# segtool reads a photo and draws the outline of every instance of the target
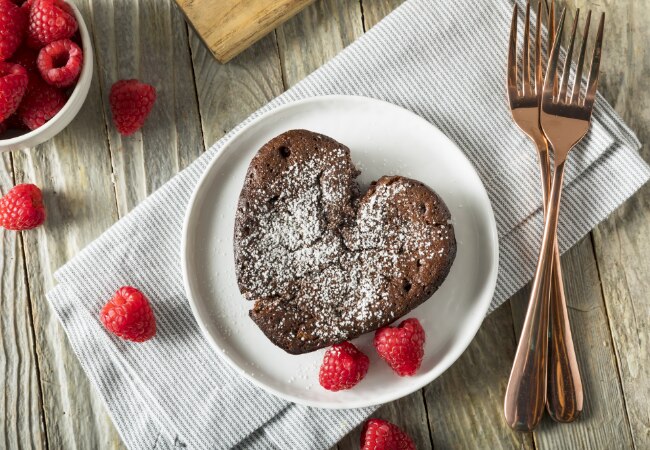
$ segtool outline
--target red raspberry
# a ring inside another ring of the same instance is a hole
[[[0,123],[15,112],[24,96],[27,89],[28,81],[27,71],[21,65],[5,62],[0,62]]]
[[[20,65],[27,70],[28,74],[34,73],[38,73],[38,69],[36,63],[38,55],[38,51],[23,45],[15,52],[10,61]]]
[[[143,342],[153,337],[156,332],[156,321],[152,310],[146,297],[137,289],[129,286],[125,286],[118,289],[115,295],[103,308],[100,315],[101,321],[107,330],[121,338],[135,342]]]
[[[27,130],[27,129],[18,116],[16,112],[13,115],[8,118],[3,122],[2,122],[6,127],[6,129],[19,130]]]
[[[397,328],[387,327],[383,327],[376,331],[374,339],[374,345],[380,357],[385,360],[396,373],[401,376],[407,376],[414,375],[421,365],[424,353],[425,333],[419,321],[414,318],[404,320]]]
[[[29,13],[27,33],[27,44],[33,48],[40,48],[50,43],[55,41],[72,37],[77,30],[78,26],[73,10],[66,3],[61,0],[35,0],[29,9]]]
[[[364,378],[368,370],[369,364],[369,358],[349,342],[344,342],[330,347],[326,352],[320,369],[319,378],[320,385],[327,390],[334,391],[349,389],[353,387]]]
[[[146,84],[134,79],[128,80],[121,80],[112,85],[109,99],[115,126],[122,135],[127,136],[133,133],[142,127],[153,106],[156,99],[156,90],[153,86]]]
[[[31,76],[29,80],[29,86],[28,91],[25,96],[18,109],[18,116],[25,126],[31,130],[37,129],[48,121],[58,113],[63,107],[67,100],[65,94],[59,89],[47,84],[36,76]]]
[[[25,230],[32,229],[40,225],[45,221],[46,215],[45,209],[43,203],[41,190],[36,186],[32,184],[19,184],[13,188],[5,195],[0,200],[0,226],[10,230]]]
[[[3,61],[11,57],[20,45],[23,39],[27,21],[27,17],[25,11],[15,4],[8,0],[0,0],[0,61]]]
[[[364,425],[361,437],[361,450],[416,450],[416,446],[412,440],[405,432],[395,425],[387,421],[380,419],[370,419]]]
[[[79,46],[68,39],[64,39],[50,43],[39,52],[37,63],[38,68],[43,79],[49,84],[61,88],[72,86],[76,81],[80,73],[83,61],[83,53]]]

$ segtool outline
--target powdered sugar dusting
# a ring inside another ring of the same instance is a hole
[[[455,250],[447,241],[454,236],[451,225],[423,219],[431,216],[430,206],[414,204],[412,190],[424,188],[418,183],[401,177],[382,181],[372,188],[372,194],[359,201],[350,186],[351,163],[346,149],[321,149],[309,158],[289,165],[268,187],[261,188],[246,212],[255,223],[248,235],[239,236],[241,249],[246,249],[245,261],[238,265],[240,283],[246,296],[263,302],[273,311],[282,312],[282,318],[274,325],[292,340],[334,342],[354,337],[366,329],[373,329],[393,321],[399,306],[395,304],[410,291],[429,289],[426,275],[420,272],[449,257],[450,249]],[[268,199],[269,192],[280,192]],[[421,216],[413,216],[422,207]]]

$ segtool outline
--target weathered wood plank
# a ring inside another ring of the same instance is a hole
[[[472,343],[458,361],[439,378],[424,389],[434,448],[475,449],[533,449],[531,435],[514,432],[508,428],[503,417],[503,399],[510,367],[515,351],[515,340],[511,315],[507,303],[487,317]]]
[[[588,235],[562,257],[562,264],[569,315],[579,367],[582,375],[585,402],[582,416],[571,424],[557,424],[546,415],[538,430],[534,434],[537,449],[571,448],[632,448],[632,443],[629,425],[626,415],[622,391],[619,382],[615,358],[602,294],[591,240]],[[517,334],[521,332],[529,293],[529,286],[518,293],[511,301],[513,315]]]
[[[321,0],[311,5],[276,30],[279,50],[282,66],[285,88],[289,88],[333,57],[363,33],[363,27],[361,9],[358,0]]]
[[[37,449],[46,448],[44,421],[41,408],[41,396],[38,375],[37,360],[34,349],[33,328],[30,309],[28,288],[24,270],[24,260],[20,233],[0,228],[0,377],[3,381],[3,388],[0,392],[0,448],[30,448]],[[5,195],[14,185],[11,158],[10,154],[6,153],[0,156],[0,193]]]
[[[203,133],[204,145],[208,147],[238,124],[250,114],[283,92],[283,88],[276,39],[273,33],[259,41],[227,64],[223,65],[217,62],[192,30],[190,30],[190,43]]]
[[[404,2],[404,0],[360,0],[363,8],[364,25],[364,29],[368,30],[387,15]]]
[[[650,409],[647,404],[650,397],[650,246],[650,184],[646,186],[593,231],[593,236],[602,288],[615,350],[634,444],[637,449],[650,448]],[[650,40],[650,30],[647,25],[650,20],[650,10],[644,2],[628,1],[594,1],[578,0],[576,6],[605,10],[607,14],[605,51],[601,67],[603,74],[599,87],[602,93],[637,134],[644,146],[641,151],[646,161],[650,161],[650,85],[650,54],[647,50],[647,44]]]
[[[68,342],[64,332],[45,297],[45,293],[54,286],[53,272],[112,224],[117,218],[114,191],[111,181],[111,170],[97,74],[97,70],[85,105],[78,116],[68,128],[51,141],[34,149],[14,153],[14,170],[17,183],[27,181],[33,182],[43,189],[48,218],[45,225],[24,235],[24,247],[35,333],[36,350],[38,356],[48,448],[111,448],[119,446],[119,437],[98,395],[91,386]],[[90,0],[75,1],[92,30]]]
[[[93,26],[96,38],[95,51],[98,64],[102,69],[99,73],[103,102],[104,115],[108,132],[119,212],[121,217],[204,151],[186,27],[181,14],[171,1],[148,0],[135,2],[125,0],[114,2],[94,2]],[[108,97],[112,84],[120,79],[137,78],[156,87],[158,96],[155,105],[143,129],[132,136],[122,137],[113,126]]]

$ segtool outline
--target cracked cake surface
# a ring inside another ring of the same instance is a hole
[[[255,302],[248,315],[274,344],[293,354],[305,353],[353,338],[393,322],[429,298],[447,277],[456,253],[456,243],[448,209],[437,194],[420,182],[399,176],[382,176],[362,195],[356,182],[359,171],[354,167],[347,147],[326,136],[305,130],[291,130],[276,137],[263,146],[250,163],[237,207],[234,236],[236,274],[239,287],[244,297]]]

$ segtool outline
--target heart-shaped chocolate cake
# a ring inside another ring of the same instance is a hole
[[[456,242],[447,207],[437,194],[420,182],[398,176],[384,176],[372,184],[362,196],[355,180],[359,172],[353,164],[347,147],[326,136],[304,130],[292,130],[276,137],[263,146],[250,163],[237,208],[234,239],[236,271],[240,290],[246,298],[256,301],[249,315],[273,343],[290,353],[305,353],[353,338],[393,322],[429,298],[448,275],[456,254]]]

